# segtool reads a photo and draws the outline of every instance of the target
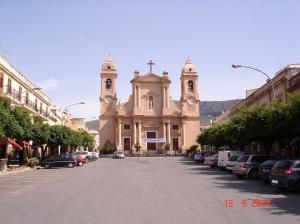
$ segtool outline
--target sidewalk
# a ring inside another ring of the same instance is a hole
[[[22,166],[18,167],[18,170],[16,170],[12,171],[9,167],[7,170],[7,172],[0,172],[0,176],[8,175],[16,173],[24,172],[32,170],[35,170],[31,168],[26,166]]]

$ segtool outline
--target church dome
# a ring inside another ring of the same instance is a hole
[[[182,70],[182,72],[197,72],[197,70],[195,66],[193,64],[190,58],[188,58]]]
[[[112,58],[110,55],[105,61],[102,66],[102,70],[114,70],[112,71],[116,70],[116,67],[112,60]]]

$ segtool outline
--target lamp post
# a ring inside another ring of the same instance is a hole
[[[85,102],[76,102],[78,103],[74,103],[68,106],[64,109],[62,110],[64,114],[65,113],[66,113],[69,108],[76,105],[85,104]]]
[[[236,64],[234,64],[233,63],[232,68],[245,68],[249,69],[254,70],[262,74],[268,78],[268,81],[270,81],[272,85],[273,99],[274,102],[275,100],[275,89],[274,84],[272,80],[269,75],[266,74],[266,73],[259,69],[253,67]]]

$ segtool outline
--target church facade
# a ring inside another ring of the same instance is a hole
[[[100,148],[108,140],[116,146],[117,150],[123,150],[128,154],[136,152],[136,145],[141,146],[139,154],[146,155],[150,155],[160,153],[165,153],[165,144],[169,142],[170,148],[169,154],[184,153],[191,145],[196,144],[196,139],[200,129],[199,99],[198,90],[198,72],[190,59],[187,60],[181,72],[180,80],[181,82],[181,94],[180,101],[171,100],[170,95],[170,86],[171,82],[168,76],[168,73],[164,71],[162,75],[155,74],[152,70],[153,63],[150,60],[150,70],[148,74],[142,75],[137,71],[134,72],[131,82],[132,93],[127,102],[123,103],[118,102],[117,93],[117,69],[110,56],[102,66],[100,74],[101,78],[100,107]],[[121,88],[126,88],[124,83]]]

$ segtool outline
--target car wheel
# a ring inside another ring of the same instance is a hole
[[[269,185],[270,185],[270,183],[269,179],[264,179],[264,184]]]
[[[68,167],[71,168],[75,167],[74,166],[74,164],[72,163],[68,163]]]
[[[256,170],[251,170],[249,174],[248,175],[250,179],[257,179],[258,173]]]
[[[276,187],[280,190],[286,190],[286,188],[284,187],[278,186]]]
[[[44,167],[46,169],[50,169],[51,167],[51,165],[49,164],[45,164]]]
[[[78,166],[83,166],[83,162],[81,160],[78,164]]]
[[[296,184],[296,192],[299,193],[300,193],[300,182],[299,180]]]
[[[237,178],[242,179],[243,177],[243,175],[237,174],[236,173]]]

